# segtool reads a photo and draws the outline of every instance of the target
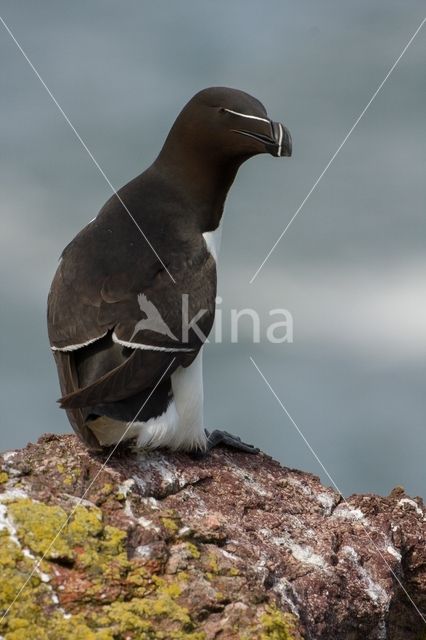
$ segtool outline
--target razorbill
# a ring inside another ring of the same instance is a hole
[[[125,185],[107,201],[95,219],[82,229],[64,250],[48,297],[48,324],[49,338],[57,366],[62,396],[59,401],[77,434],[92,448],[108,447],[123,440],[139,448],[167,447],[174,450],[208,450],[220,442],[247,451],[257,451],[226,432],[205,430],[203,419],[202,351],[204,342],[212,327],[215,313],[217,241],[226,196],[242,163],[254,155],[268,153],[276,157],[291,155],[291,137],[284,125],[270,120],[263,105],[248,93],[228,88],[214,87],[200,91],[186,105],[177,117],[157,158],[148,169]]]

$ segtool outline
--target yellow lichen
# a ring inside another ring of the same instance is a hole
[[[231,567],[229,570],[229,575],[234,577],[240,575],[240,572],[238,568],[236,567]]]
[[[190,577],[188,573],[184,571],[181,571],[177,574],[177,578],[182,581],[186,582],[188,581]]]
[[[181,593],[182,589],[178,581],[174,582],[167,582],[162,578],[158,576],[154,575],[153,577],[153,581],[157,588],[162,594],[172,598],[177,598]]]
[[[7,529],[0,530],[0,571],[2,578],[0,585],[0,617],[13,602],[12,607],[0,625],[0,635],[6,640],[51,640],[73,640],[116,640],[128,637],[143,640],[205,640],[204,632],[197,631],[188,609],[178,602],[189,575],[181,571],[177,576],[162,577],[150,574],[135,560],[129,560],[125,549],[126,532],[104,523],[99,509],[79,506],[68,514],[61,508],[23,499],[7,504],[7,515],[14,523],[19,541],[34,554],[34,558],[24,554],[21,548],[11,539]],[[84,571],[85,591],[78,595],[78,614],[65,618],[62,610],[55,607],[52,596],[62,597],[62,592],[55,593],[55,573],[50,570],[56,558],[71,560],[72,566],[67,572]],[[46,552],[50,562],[43,562],[42,571],[50,574],[50,581],[46,583],[41,580],[35,562]],[[119,595],[105,600],[105,588],[115,585]],[[14,604],[14,598],[33,571],[33,575]],[[49,551],[49,544],[62,526],[61,532]]]
[[[18,536],[25,546],[35,553],[41,555],[46,554],[47,559],[60,557],[64,559],[72,561],[74,558],[74,554],[67,541],[63,530],[60,535],[56,538],[50,549],[48,549],[51,542],[55,537],[57,533],[66,523],[67,519],[67,515],[62,508],[55,506],[49,506],[27,499],[23,499],[8,505],[8,513],[12,518],[17,529]]]
[[[63,612],[52,607],[52,593],[50,585],[42,582],[36,571],[25,585],[34,568],[34,562],[31,558],[24,555],[21,549],[10,537],[4,529],[1,533],[0,552],[0,573],[2,577],[0,584],[0,618],[13,603],[6,616],[0,624],[0,634],[6,640],[53,640],[59,638],[63,640],[73,640],[77,638],[84,640],[113,640],[113,636],[106,630],[93,630],[88,626],[80,615],[64,619]],[[44,611],[49,611],[49,616],[44,615]],[[14,601],[19,592],[19,598]]]
[[[89,509],[79,505],[68,515],[60,506],[50,506],[28,499],[22,499],[10,504],[8,508],[8,512],[15,524],[18,536],[27,547],[33,552],[40,555],[46,554],[46,559],[53,559],[60,558],[72,563],[76,558],[76,549],[81,546],[88,554],[104,552],[118,556],[123,550],[123,541],[126,536],[125,532],[103,525],[101,511],[96,508]]]
[[[0,472],[0,484],[6,483],[8,481],[9,477],[7,473],[5,472]]]
[[[186,547],[191,556],[196,559],[200,558],[201,554],[199,550],[196,545],[190,542],[186,542]]]
[[[275,606],[269,606],[265,612],[260,616],[261,630],[261,640],[300,640],[300,635],[297,631],[295,616],[289,613],[283,613]]]
[[[103,608],[101,614],[88,613],[91,624],[107,626],[115,637],[120,637],[127,632],[133,632],[134,637],[143,640],[204,640],[205,636],[204,632],[198,632],[194,630],[194,624],[187,609],[177,602],[182,590],[179,576],[176,581],[169,581],[154,575],[152,579],[155,589],[147,598],[134,598],[129,601],[116,601]],[[166,621],[168,626],[173,625],[166,631],[161,630],[160,625],[162,620]]]
[[[63,479],[62,481],[65,486],[69,487],[73,485],[81,474],[81,470],[77,467],[75,467],[71,470],[67,469],[63,463],[58,463],[56,466],[57,471],[62,474],[65,474],[66,469],[69,472]]]
[[[106,496],[110,495],[113,491],[114,488],[112,484],[110,483],[106,483],[102,488],[101,493]]]
[[[161,520],[163,525],[168,532],[173,535],[176,534],[179,528],[177,523],[176,522],[176,521],[171,518],[167,517],[162,517]]]
[[[219,571],[219,566],[218,561],[216,556],[212,554],[209,554],[208,559],[208,567],[211,573],[217,574]]]

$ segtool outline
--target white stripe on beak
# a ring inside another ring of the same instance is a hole
[[[280,157],[281,155],[282,148],[283,130],[281,123],[278,123],[279,128],[279,132],[278,149],[277,156]]]

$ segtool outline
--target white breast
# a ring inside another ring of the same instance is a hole
[[[171,375],[171,381],[173,397],[167,410],[163,415],[152,419],[145,423],[139,423],[138,446],[142,448],[152,448],[165,447],[176,450],[206,449],[206,438],[203,419],[203,385],[202,362],[202,348],[190,367],[180,367]]]
[[[213,231],[203,233],[203,237],[206,243],[208,251],[214,257],[216,264],[218,261],[218,257],[220,249],[221,242],[222,228],[222,221],[217,229]]]
[[[204,448],[206,441],[203,418],[203,404],[204,400],[203,387],[203,373],[202,366],[203,348],[202,348],[193,362],[189,367],[179,367],[175,373],[171,375],[172,388],[176,409],[180,420],[178,439],[184,446],[179,448],[184,448],[189,446],[189,448],[199,447]]]

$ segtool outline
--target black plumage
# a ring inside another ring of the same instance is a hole
[[[131,421],[142,406],[138,420],[144,422],[165,412],[173,397],[171,378],[176,369],[191,366],[204,342],[197,331],[191,330],[183,341],[182,312],[182,296],[186,296],[189,319],[204,310],[198,326],[205,336],[209,335],[214,319],[216,288],[216,264],[202,234],[218,229],[227,193],[242,162],[254,155],[266,152],[276,155],[291,155],[291,141],[287,130],[281,125],[270,121],[262,104],[244,92],[225,88],[211,88],[200,92],[185,106],[175,122],[158,157],[150,167],[123,187],[108,200],[95,219],[82,230],[64,250],[49,293],[48,306],[49,337],[57,365],[62,395],[61,406],[66,409],[72,426],[89,446],[99,446],[99,441],[92,431],[93,421],[102,417],[125,422]],[[138,325],[143,317],[140,296],[154,306],[169,329],[166,334]]]

